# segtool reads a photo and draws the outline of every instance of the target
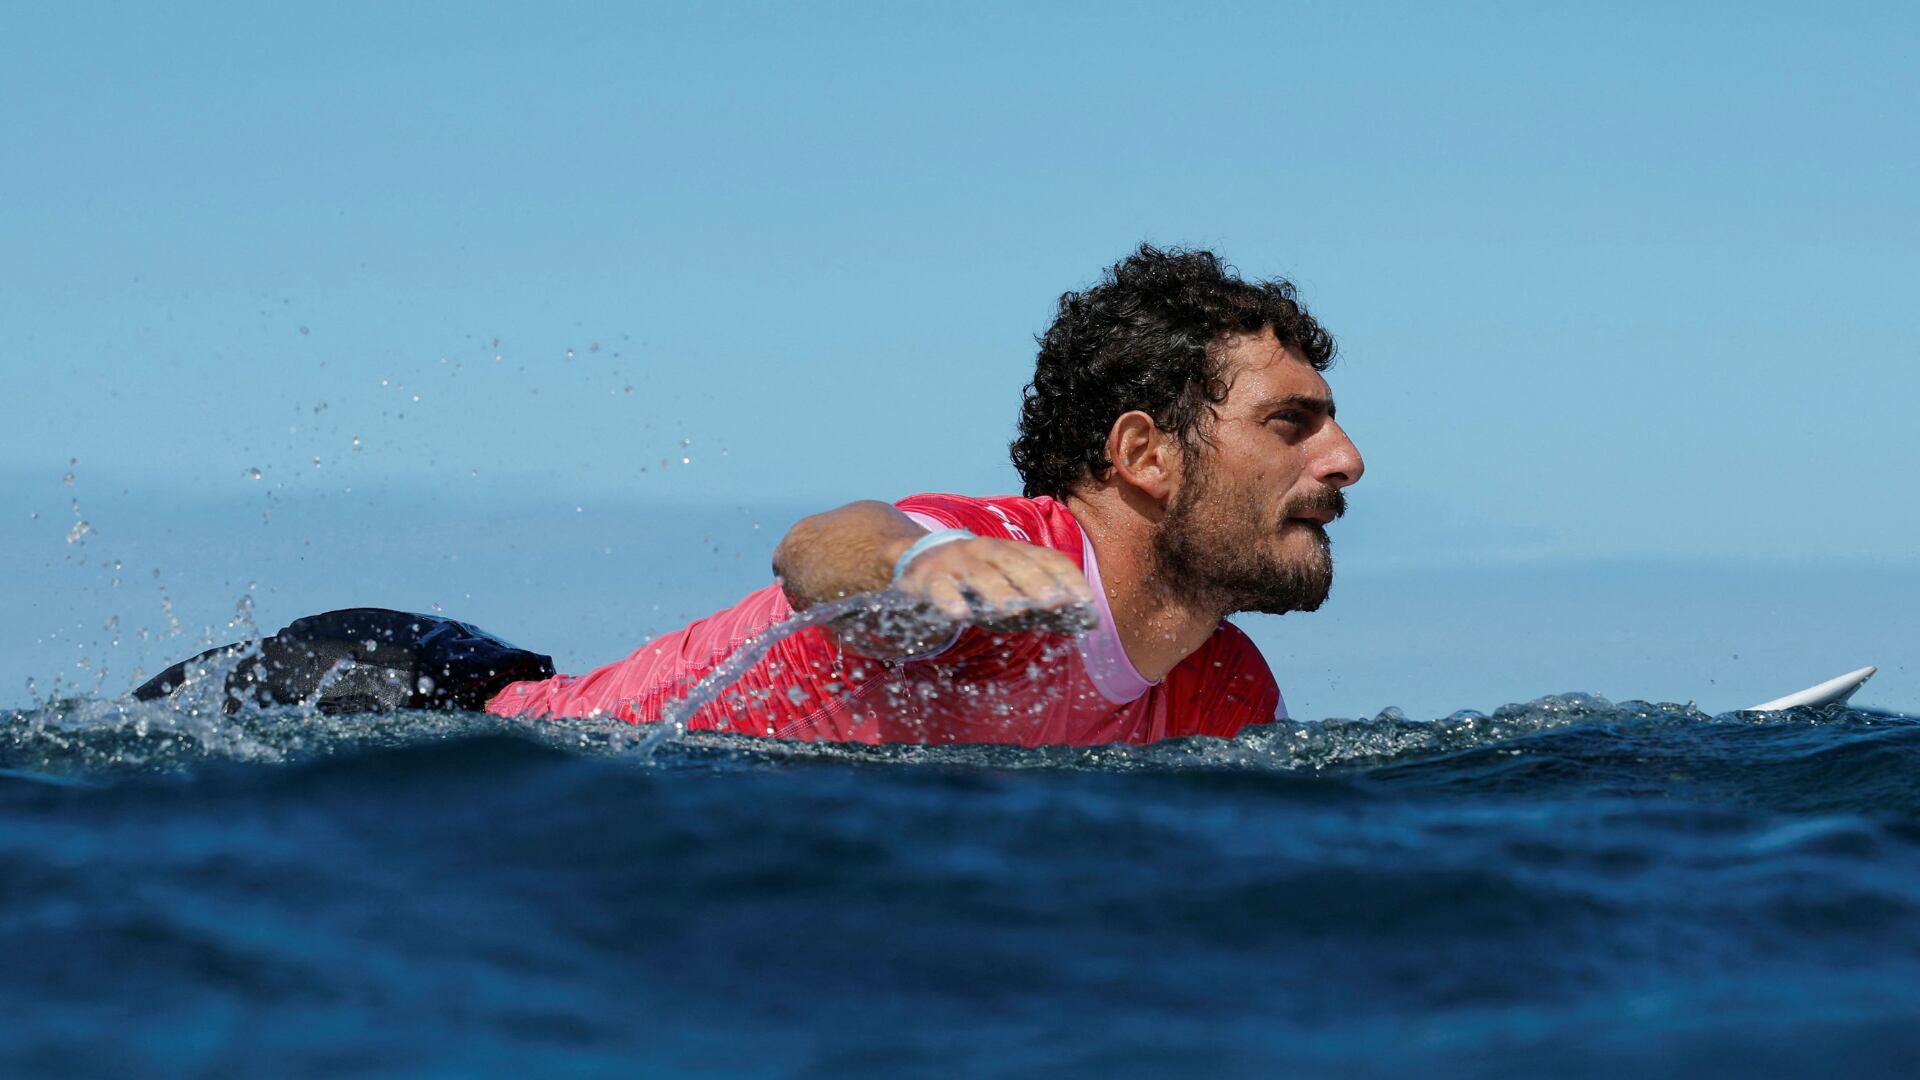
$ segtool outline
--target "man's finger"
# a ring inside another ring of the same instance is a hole
[[[936,547],[915,561],[900,585],[908,592],[927,597],[944,615],[999,629],[1059,625],[1077,629],[1086,623],[1086,611],[1076,610],[1090,605],[1092,597],[1084,577],[1065,555],[1029,545],[983,538]],[[1058,619],[1045,616],[1048,611],[1064,612]]]
[[[1058,576],[1039,560],[1013,552],[1000,552],[991,561],[1018,594],[1032,602],[1047,605],[1073,602],[1076,598],[1073,591],[1063,585]]]
[[[1084,575],[1068,556],[1052,549],[1029,545],[1019,545],[999,552],[999,560],[1003,566],[1021,565],[1048,579],[1065,594],[1076,599],[1091,600],[1091,591]]]
[[[958,580],[950,575],[941,575],[926,584],[923,594],[942,616],[958,621],[969,621],[972,617],[972,608]]]

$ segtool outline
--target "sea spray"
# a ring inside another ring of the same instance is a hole
[[[862,629],[884,639],[907,643],[918,649],[935,647],[954,633],[954,622],[936,613],[927,602],[890,589],[884,592],[861,594],[811,607],[749,639],[687,691],[684,697],[667,708],[659,721],[635,739],[638,752],[648,754],[665,741],[683,738],[691,718],[767,654],[774,645],[793,634],[849,616],[861,616],[870,623]],[[1097,616],[1091,608],[1078,606],[1061,610],[1037,601],[1000,606],[997,616],[1024,619],[1036,627],[1049,622],[1062,628],[1085,633],[1096,625]]]

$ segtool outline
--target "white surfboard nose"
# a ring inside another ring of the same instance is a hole
[[[1868,666],[1834,678],[1811,687],[1741,710],[1752,712],[1775,711],[1798,707],[1817,706],[1844,702],[1878,671],[1876,667]]]

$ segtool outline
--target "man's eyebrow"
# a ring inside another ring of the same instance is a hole
[[[1308,394],[1293,394],[1263,401],[1255,409],[1256,413],[1265,414],[1285,408],[1305,409],[1311,411],[1322,413],[1332,419],[1336,414],[1336,404],[1329,398]]]

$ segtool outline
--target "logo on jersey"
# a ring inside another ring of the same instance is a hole
[[[1013,538],[1030,543],[1035,542],[1022,528],[1015,524],[1004,510],[996,504],[987,503],[986,508],[1000,519],[1005,526],[1007,531]]]

